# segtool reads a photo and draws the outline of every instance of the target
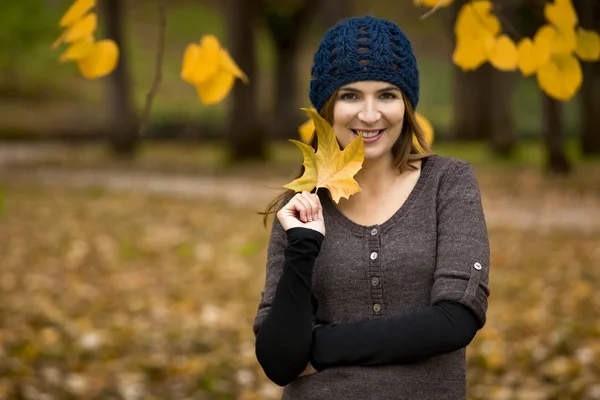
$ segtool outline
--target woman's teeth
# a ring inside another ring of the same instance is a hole
[[[357,130],[353,130],[355,134],[360,135],[358,134],[362,133],[363,138],[371,138],[376,136],[380,134],[383,130],[374,131],[368,132]]]

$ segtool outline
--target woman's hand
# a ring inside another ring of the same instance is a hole
[[[295,195],[277,214],[277,218],[285,230],[296,227],[301,227],[316,230],[325,236],[325,227],[321,203],[318,195],[309,193],[308,190]]]

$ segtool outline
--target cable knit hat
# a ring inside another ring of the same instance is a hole
[[[374,80],[388,82],[397,86],[403,90],[415,110],[419,99],[419,76],[416,59],[413,53],[411,44],[401,29],[394,23],[384,19],[368,16],[351,18],[337,24],[325,34],[314,57],[314,61],[311,72],[312,78],[310,85],[310,99],[314,107],[319,111],[335,91],[344,85],[357,81]]]

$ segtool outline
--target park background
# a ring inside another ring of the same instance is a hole
[[[103,79],[85,80],[73,63],[60,63],[50,45],[61,33],[57,23],[71,2],[66,0],[11,0],[0,3],[0,312],[0,399],[277,399],[281,389],[269,382],[255,360],[251,327],[264,281],[265,259],[271,220],[265,229],[258,214],[291,178],[302,161],[300,151],[286,139],[298,137],[297,127],[308,118],[299,107],[309,107],[308,86],[312,56],[327,28],[342,17],[369,14],[395,20],[412,40],[422,77],[419,110],[435,127],[434,152],[467,160],[474,166],[481,188],[492,250],[490,305],[487,324],[468,348],[469,399],[600,399],[600,155],[600,73],[598,63],[584,63],[584,83],[578,94],[565,104],[543,96],[534,77],[524,78],[517,72],[501,72],[487,65],[466,74],[452,64],[453,24],[460,3],[420,18],[428,9],[415,6],[412,1],[271,0],[168,0],[163,77],[143,137],[136,130],[154,77],[160,21],[155,0],[99,0],[100,36],[115,38],[122,50],[119,68]],[[215,34],[250,79],[249,86],[238,81],[231,95],[221,104],[204,106],[180,74],[183,51],[206,34]],[[543,1],[502,1],[502,21],[520,30],[521,7],[543,7]],[[575,1],[583,26],[600,30],[600,6],[592,0]]]

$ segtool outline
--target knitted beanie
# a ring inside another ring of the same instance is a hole
[[[419,99],[419,76],[416,59],[413,53],[411,44],[401,29],[394,23],[384,19],[368,16],[351,18],[337,24],[325,34],[314,57],[314,61],[311,72],[312,78],[310,84],[310,101],[315,108],[320,111],[322,107],[335,91],[344,85],[354,82],[369,80],[383,81],[393,84],[402,89],[415,110]]]

